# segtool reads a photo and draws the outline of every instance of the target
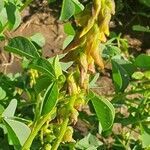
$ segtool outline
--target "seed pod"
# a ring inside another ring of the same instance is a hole
[[[96,20],[99,13],[100,13],[101,5],[101,0],[94,0],[93,4],[94,2],[94,16],[93,16]]]
[[[115,4],[114,0],[105,0],[106,2],[106,6],[108,6],[111,12],[111,14],[113,14],[114,16],[115,12]]]
[[[78,119],[78,116],[79,114],[77,110],[73,108],[71,111],[69,119],[70,120],[70,124],[71,124],[75,125]]]
[[[97,65],[98,65],[103,71],[104,67],[103,61],[99,53],[99,47],[96,47],[94,51],[91,52],[91,55]]]
[[[81,97],[80,97],[76,99],[74,104],[74,108],[79,111],[83,110],[82,109],[82,107],[85,103],[85,100]]]
[[[86,50],[88,54],[88,56],[92,56],[87,58],[90,59],[92,58],[90,57],[92,57],[95,63],[102,69],[104,69],[104,65],[101,56],[100,58],[99,49],[99,41],[100,43],[99,38],[99,29],[97,24],[95,24],[91,30],[90,34],[91,34],[94,36],[93,37],[92,39],[91,36],[92,35],[89,35],[89,43],[87,43]],[[91,64],[90,62],[89,64]]]
[[[74,141],[72,137],[73,135],[73,128],[70,126],[68,126],[65,133],[63,137],[63,140],[61,141],[66,142],[73,142]]]
[[[93,74],[95,73],[95,69],[94,60],[92,57],[93,61],[89,64],[88,65],[88,71]]]
[[[73,74],[70,74],[68,77],[67,82],[68,80],[68,87],[69,93],[70,95],[74,95],[78,93],[78,87],[75,81]]]
[[[102,42],[106,42],[106,40],[107,40],[105,35],[104,32],[100,32],[99,37],[100,41]]]
[[[103,19],[104,20],[100,21],[99,28],[100,32],[102,32],[106,34],[108,37],[109,33],[109,23],[111,18],[111,14],[110,13],[106,13],[108,14],[105,14]],[[101,18],[101,15],[98,17]],[[100,20],[100,19],[99,18],[99,20]],[[102,39],[103,39],[103,38],[102,37]]]
[[[86,77],[88,67],[87,58],[86,54],[82,52],[80,52],[79,61],[80,77],[80,80],[81,88],[83,84]]]

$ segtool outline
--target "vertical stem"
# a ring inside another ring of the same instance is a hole
[[[65,119],[61,127],[59,136],[58,136],[51,149],[52,150],[57,150],[61,142],[66,131],[67,126],[69,121],[69,118],[65,118]]]
[[[67,128],[69,121],[69,117],[70,113],[66,114],[64,114],[65,116],[64,120],[61,126],[59,134],[54,143],[51,149],[52,150],[57,150],[62,140]],[[76,99],[76,95],[72,96],[70,101],[68,105],[68,107],[71,111],[72,110],[74,103]]]
[[[53,109],[51,112],[44,116],[42,116],[44,117],[40,119],[42,120],[37,121],[34,126],[28,138],[24,144],[22,148],[22,150],[29,150],[35,137],[41,128],[44,124],[50,117],[53,112]]]

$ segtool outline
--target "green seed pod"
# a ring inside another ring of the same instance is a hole
[[[61,141],[66,142],[70,142],[74,141],[72,137],[73,135],[73,128],[70,126],[68,126],[65,133],[63,137],[63,140]]]

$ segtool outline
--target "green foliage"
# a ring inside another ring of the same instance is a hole
[[[12,52],[21,55],[19,56],[23,56],[29,58],[35,58],[39,57],[39,56],[38,52],[36,48],[31,41],[24,37],[16,37],[12,39],[11,39],[8,44],[5,48],[6,51]]]
[[[58,95],[58,91],[57,82],[56,84],[55,82],[51,84],[48,88],[45,94],[43,99],[45,100],[43,100],[42,113],[40,114],[44,115],[50,112],[51,110],[52,112],[52,109],[56,106]]]
[[[138,56],[135,60],[135,65],[140,68],[143,69],[141,68],[145,69],[149,69],[150,67],[150,56],[149,56],[145,54],[142,54]]]
[[[83,10],[84,8],[84,6],[77,0],[63,0],[62,8],[61,11],[60,20],[67,20],[75,14],[76,14]]]
[[[22,64],[23,68],[23,72],[16,74],[6,74],[0,73],[0,149],[14,149],[18,150],[37,149],[77,149],[86,150],[111,149],[127,149],[148,149],[150,146],[150,132],[149,121],[150,113],[149,109],[150,99],[150,87],[149,83],[150,77],[150,56],[146,54],[137,55],[136,57],[130,54],[129,49],[128,41],[115,33],[111,33],[109,39],[106,43],[102,42],[97,44],[101,51],[95,54],[93,47],[89,54],[92,54],[94,61],[99,58],[99,54],[109,65],[108,69],[115,89],[113,93],[109,95],[99,95],[94,92],[93,88],[99,88],[97,84],[97,80],[102,77],[105,72],[101,73],[89,74],[94,72],[91,64],[95,66],[94,62],[90,64],[90,56],[87,65],[84,58],[80,62],[80,55],[85,51],[82,45],[90,47],[93,43],[93,36],[98,33],[93,34],[90,30],[94,22],[103,21],[105,25],[105,20],[110,14],[104,9],[102,14],[97,18],[100,9],[105,6],[103,3],[99,6],[100,1],[88,2],[90,1],[66,0],[62,0],[60,20],[68,22],[64,24],[64,31],[67,35],[63,45],[64,50],[70,43],[74,44],[68,53],[76,48],[80,52],[71,58],[71,62],[62,62],[67,54],[58,55],[48,59],[42,57],[41,50],[45,43],[44,35],[37,33],[28,38],[19,36],[8,39],[5,35],[5,30],[13,30],[17,29],[21,22],[21,11],[33,0],[26,0],[24,4],[22,0],[1,0],[0,5],[0,41],[5,40],[8,42],[4,48],[7,52],[16,54],[23,58]],[[131,9],[127,3],[121,0],[117,0],[117,12],[120,12],[127,8]],[[126,133],[123,131],[117,134],[112,130],[114,123],[118,123],[123,127],[128,128]],[[139,25],[135,25],[131,28],[135,31],[145,32],[149,33],[149,27]],[[85,129],[84,133],[77,128],[73,129],[78,120],[82,122]],[[150,7],[149,0],[139,0],[145,10]],[[113,144],[109,145],[104,138],[113,137]],[[136,12],[137,15],[142,15],[148,17],[148,15],[144,12]],[[109,1],[105,1],[107,2],[106,8],[112,11]],[[85,84],[81,85],[82,77],[87,77]],[[88,110],[82,110],[82,106],[86,104],[89,106]],[[131,132],[137,132],[139,137],[135,138]],[[49,3],[56,2],[56,0],[48,0]],[[90,38],[87,40],[85,34],[89,34]],[[126,109],[124,114],[122,113],[121,109]],[[101,17],[105,14],[106,15],[102,20]],[[85,40],[89,44],[85,45]],[[85,133],[86,131],[86,136],[82,138]],[[102,30],[98,28],[97,32]],[[97,67],[96,72],[100,69]],[[82,34],[79,36],[80,30]],[[87,90],[84,86],[88,86]]]
[[[16,110],[17,104],[17,100],[15,99],[13,99],[5,110],[3,111],[2,116],[3,123],[5,126],[7,130],[8,134],[8,136],[12,142],[15,148],[16,149],[20,149],[23,145],[27,139],[30,133],[30,128],[26,125],[23,123],[19,121],[15,120],[14,115]]]
[[[88,135],[84,137],[84,138],[77,142],[75,147],[78,149],[83,150],[97,150],[97,149],[101,144],[102,146],[102,142],[101,142],[96,138],[97,137],[91,134],[88,134]]]
[[[96,112],[96,114],[102,127],[103,131],[105,131],[111,128],[112,127],[115,115],[115,111],[113,106],[106,98],[102,97],[101,97],[97,95],[92,92],[90,93],[92,96],[91,100],[93,105]]]
[[[21,21],[21,17],[18,8],[17,10],[17,6],[13,3],[9,2],[6,4],[6,10],[7,14],[8,22],[9,29],[13,29],[13,30],[17,28],[19,25]]]
[[[3,100],[6,96],[6,92],[0,87],[0,100]]]

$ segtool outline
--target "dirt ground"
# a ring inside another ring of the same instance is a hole
[[[62,49],[62,46],[65,36],[63,29],[63,25],[62,23],[58,21],[58,18],[59,14],[57,10],[53,9],[49,9],[47,3],[46,4],[42,4],[40,5],[38,10],[36,10],[39,3],[35,4],[32,4],[31,7],[23,11],[22,16],[22,22],[20,26],[14,31],[10,32],[7,32],[6,35],[10,37],[21,36],[29,37],[37,33],[41,33],[44,36],[45,40],[45,44],[43,48],[43,53],[44,57],[50,57],[57,54],[58,53],[60,53]],[[21,70],[20,61],[18,58],[6,53],[1,49],[0,57],[0,72],[3,71],[7,73],[15,73]],[[0,45],[1,48],[6,44],[3,41]],[[42,8],[45,6],[46,6],[44,9]]]

